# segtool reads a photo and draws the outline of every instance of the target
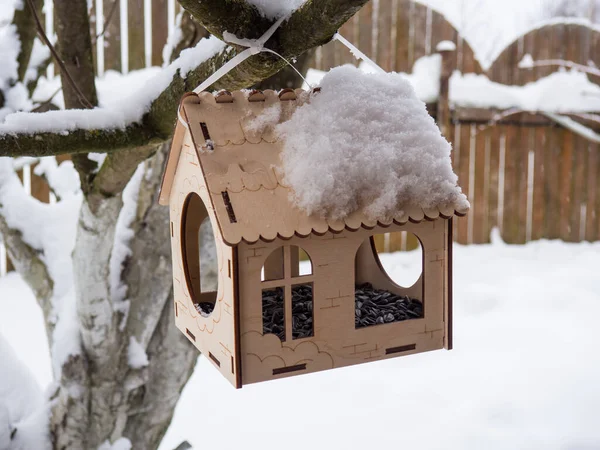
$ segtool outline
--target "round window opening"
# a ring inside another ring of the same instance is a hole
[[[207,317],[211,314],[214,308],[217,296],[218,278],[218,269],[215,238],[208,213],[202,199],[195,193],[190,193],[184,202],[181,226],[181,241],[185,278],[188,289],[195,308],[202,316]]]
[[[382,269],[393,282],[399,286],[406,288],[412,287],[420,278],[423,270],[423,255],[422,246],[419,239],[413,234],[409,232],[403,231],[376,235],[372,237],[375,251],[380,263]]]

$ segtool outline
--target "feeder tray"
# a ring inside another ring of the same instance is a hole
[[[452,348],[451,266],[452,217],[468,211],[455,211],[454,205],[443,205],[427,210],[408,205],[392,219],[370,220],[359,210],[343,220],[328,220],[308,215],[290,203],[290,188],[282,182],[279,158],[282,146],[271,126],[258,130],[250,125],[251,120],[273,104],[280,102],[284,119],[309,97],[303,91],[286,89],[279,94],[273,91],[232,92],[188,94],[181,101],[179,118],[164,173],[159,202],[170,207],[170,232],[172,244],[174,289],[175,324],[235,387],[257,382],[444,348]],[[373,235],[404,231],[416,234],[422,249],[422,275],[411,287],[399,287],[385,273],[377,255]],[[209,220],[214,234],[218,266],[218,288],[214,291],[202,291],[199,244],[199,229],[204,220]],[[303,258],[311,268],[310,273],[301,273],[299,261]]]

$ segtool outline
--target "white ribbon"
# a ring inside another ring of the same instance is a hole
[[[242,46],[248,48],[230,60],[208,78],[193,91],[196,93],[200,93],[216,82],[248,58],[259,53],[264,51],[276,54],[274,51],[264,48],[264,44],[268,41],[284,20],[287,19],[287,16],[281,16],[259,39],[241,39],[228,32],[223,33],[224,41],[230,43]]]
[[[333,39],[338,41],[347,47],[350,51],[355,57],[357,59],[362,60],[369,63],[376,69],[381,73],[386,73],[386,71],[368,57],[355,46],[337,32],[333,37]]]
[[[291,67],[306,81],[303,75],[288,61],[283,56],[272,50],[264,47],[264,45],[271,37],[279,27],[283,21],[287,19],[287,16],[281,16],[259,39],[241,39],[227,31],[223,33],[223,38],[225,42],[245,47],[248,47],[226,63],[209,77],[194,90],[195,93],[200,93],[216,82],[248,58],[261,52],[266,52],[274,54],[282,59]],[[386,73],[383,69],[369,58],[356,47],[338,33],[333,36],[333,40],[337,40],[348,48],[353,55],[358,59],[368,62],[381,73]]]

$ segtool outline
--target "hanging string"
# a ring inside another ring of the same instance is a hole
[[[386,73],[386,71],[368,57],[355,46],[337,32],[333,37],[334,40],[336,40],[346,46],[356,59],[362,60],[368,63],[374,67],[380,73]]]
[[[302,74],[283,56],[273,50],[264,47],[265,44],[288,16],[281,16],[259,39],[241,39],[229,32],[223,32],[223,40],[228,43],[246,47],[246,49],[227,62],[209,77],[194,90],[195,93],[201,93],[251,56],[264,52],[273,54],[280,58],[299,75],[310,88],[313,88]],[[382,68],[369,58],[355,46],[338,33],[334,34],[333,39],[338,41],[348,48],[355,57],[368,63],[381,73],[386,73]]]
[[[241,39],[229,32],[224,32],[223,37],[224,41],[231,44],[242,46],[247,48],[230,60],[208,78],[193,91],[196,93],[202,92],[220,79],[248,58],[261,52],[271,53],[279,57],[289,66],[308,84],[305,78],[288,60],[278,53],[270,49],[264,47],[265,44],[288,16],[281,16],[259,39]]]

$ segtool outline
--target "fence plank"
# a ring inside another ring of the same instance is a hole
[[[426,48],[427,15],[428,8],[427,7],[417,3],[414,9],[413,26],[414,30],[413,59],[411,65],[411,70],[412,72],[412,67],[417,60],[422,57],[427,55]]]
[[[592,146],[596,151],[596,187],[595,191],[596,199],[595,206],[594,210],[596,211],[596,217],[595,221],[596,223],[596,227],[594,231],[594,240],[600,240],[600,183],[597,178],[600,177],[600,155],[597,154],[598,151],[600,151],[600,145],[596,144]]]
[[[358,13],[358,34],[357,40],[353,43],[364,53],[371,59],[372,53],[372,11],[373,7],[372,2],[368,2]]]
[[[590,60],[594,62],[596,66],[600,66],[600,32],[591,33],[590,44]],[[600,76],[588,75],[591,81],[597,84],[600,84]],[[588,63],[586,60],[586,66]]]
[[[334,54],[335,66],[346,64],[358,65],[358,61],[347,48],[338,42],[336,45],[336,50]],[[346,22],[341,28],[340,33],[351,42],[355,43],[358,36],[358,22],[359,18],[357,13],[353,18]]]
[[[498,199],[500,175],[500,127],[492,127],[487,130],[489,141],[489,174],[488,197],[488,215],[486,219],[487,223],[486,232],[486,236],[490,236],[493,228],[499,226],[498,217]]]
[[[556,127],[551,127],[548,132],[549,136],[547,142],[544,160],[545,172],[545,185],[544,185],[546,212],[544,236],[549,239],[555,239],[560,237],[560,203],[561,193],[560,189],[559,172],[561,152],[563,141],[563,129]]]
[[[144,16],[144,0],[128,0],[128,38],[129,54],[128,58],[130,71],[140,69],[145,67]]]
[[[563,145],[560,154],[560,176],[559,181],[560,203],[560,238],[564,240],[570,240],[570,226],[569,222],[572,198],[571,187],[572,182],[571,177],[571,172],[573,168],[573,134],[561,128],[562,139]]]
[[[537,37],[538,45],[534,51],[530,53],[534,58],[540,60],[547,60],[552,58],[552,53],[551,51],[554,45],[554,41],[557,37],[552,27],[543,27],[537,31],[538,39]],[[549,75],[554,72],[554,68],[547,66],[534,67],[534,77],[536,80]]]
[[[588,196],[587,201],[586,228],[586,232],[585,237],[587,241],[594,241],[600,237],[596,232],[597,228],[599,211],[596,206],[597,198],[597,188],[599,187],[598,178],[600,175],[598,168],[599,158],[597,153],[599,149],[597,144],[588,143],[588,166],[587,189]]]
[[[519,132],[518,149],[516,153],[517,163],[517,179],[518,185],[516,194],[518,198],[518,219],[517,238],[516,243],[521,244],[526,243],[528,215],[527,217],[528,177],[529,152],[531,148],[531,142],[530,135],[532,128],[520,127]]]
[[[377,62],[385,71],[389,71],[393,70],[392,61],[392,4],[391,0],[380,0],[379,6],[378,27],[377,54]]]
[[[411,0],[398,0],[398,6],[396,22],[396,43],[395,66],[395,72],[409,72],[412,66],[409,61],[410,57],[410,15],[409,15]]]
[[[433,10],[432,21],[432,36],[431,40],[432,46],[432,52],[436,52],[437,45],[443,41],[450,41],[456,44],[458,36],[456,29],[446,20],[444,16]],[[456,70],[457,66],[457,52],[455,51],[452,56],[453,60],[452,71]]]
[[[544,197],[545,177],[546,166],[545,153],[547,150],[547,142],[546,135],[549,128],[539,128],[535,129],[534,147],[534,158],[535,162],[534,173],[533,202],[532,206],[533,210],[532,219],[532,232],[531,236],[533,240],[544,238],[544,232],[546,209],[546,203]]]
[[[587,162],[587,141],[581,137],[577,136],[573,136],[573,169],[570,174],[571,180],[571,208],[569,222],[570,231],[569,236],[569,242],[580,242],[581,220],[581,206],[586,202],[587,198],[583,190],[587,183],[587,173],[585,169]]]
[[[104,0],[104,11],[105,21],[104,25],[105,29],[104,39],[105,43],[104,58],[104,64],[105,70],[110,70],[121,71],[121,41],[120,18],[120,11],[119,0]]]
[[[469,181],[470,147],[470,141],[471,129],[470,125],[460,125],[460,133],[459,142],[460,147],[459,152],[455,155],[457,168],[458,180],[459,185],[462,186],[468,196],[470,194],[468,191]],[[457,242],[464,244],[468,244],[468,224],[469,216],[464,217],[454,218],[457,225],[456,232]],[[473,199],[469,198],[470,202]]]
[[[515,243],[518,239],[518,197],[517,188],[518,184],[517,169],[517,159],[519,136],[519,132],[517,128],[507,126],[503,128],[506,140],[505,151],[504,193],[504,199],[502,236],[504,241],[510,243]]]
[[[153,66],[161,66],[163,62],[162,52],[168,37],[168,28],[167,17],[168,7],[167,0],[152,0],[152,56],[151,60]]]
[[[45,179],[41,177],[34,174],[34,165],[31,168],[31,196],[44,203],[50,203],[50,189],[48,184]]]
[[[474,206],[474,211],[471,219],[473,222],[473,243],[485,243],[489,241],[489,235],[487,232],[486,218],[488,217],[489,193],[485,186],[488,184],[489,170],[489,163],[486,152],[487,142],[487,135],[485,131],[476,130],[477,133],[474,141],[475,145],[474,196],[473,200]]]

